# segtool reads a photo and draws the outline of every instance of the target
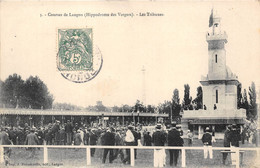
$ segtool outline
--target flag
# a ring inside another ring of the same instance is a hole
[[[210,28],[213,24],[213,10],[212,8],[211,13],[209,20],[209,26]]]

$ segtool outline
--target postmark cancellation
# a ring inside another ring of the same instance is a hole
[[[93,45],[93,32],[92,28],[84,28],[82,29],[58,29],[58,35],[57,68],[59,72],[60,72],[62,76],[70,81],[77,83],[83,83],[91,80],[98,74],[101,69],[103,62],[102,55],[98,47]]]

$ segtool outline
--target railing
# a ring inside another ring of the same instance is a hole
[[[159,149],[166,149],[164,150],[173,149],[180,149],[181,151],[182,160],[181,163],[182,167],[186,167],[186,150],[204,150],[204,147],[179,147],[161,146],[163,147],[155,146],[74,146],[50,145],[0,145],[0,163],[4,163],[4,147],[13,148],[29,148],[27,147],[43,148],[43,164],[48,163],[48,148],[73,148],[73,149],[77,148],[86,149],[86,164],[87,166],[91,165],[91,157],[90,150],[91,148],[102,149],[106,148],[107,149],[130,149],[130,158],[131,162],[130,164],[131,166],[135,166],[134,148],[135,149],[154,149],[152,150]],[[240,152],[243,151],[255,151],[257,152],[257,156],[259,159],[260,153],[260,147],[254,148],[242,148],[222,147],[212,147],[212,150],[228,150],[233,153],[235,153],[236,162],[236,168],[239,168],[240,164]]]

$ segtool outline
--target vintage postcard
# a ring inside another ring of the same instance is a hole
[[[11,1],[0,0],[0,167],[174,167],[259,167],[259,133],[258,118],[260,99],[260,6],[258,1],[152,1]]]

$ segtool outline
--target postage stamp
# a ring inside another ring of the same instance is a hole
[[[85,28],[81,29],[58,29],[58,43],[57,64],[57,68],[60,72],[63,77],[73,82],[79,83],[83,83],[91,80],[98,74],[101,69],[103,62],[102,55],[100,51],[97,47],[93,45],[93,32],[92,28]]]

